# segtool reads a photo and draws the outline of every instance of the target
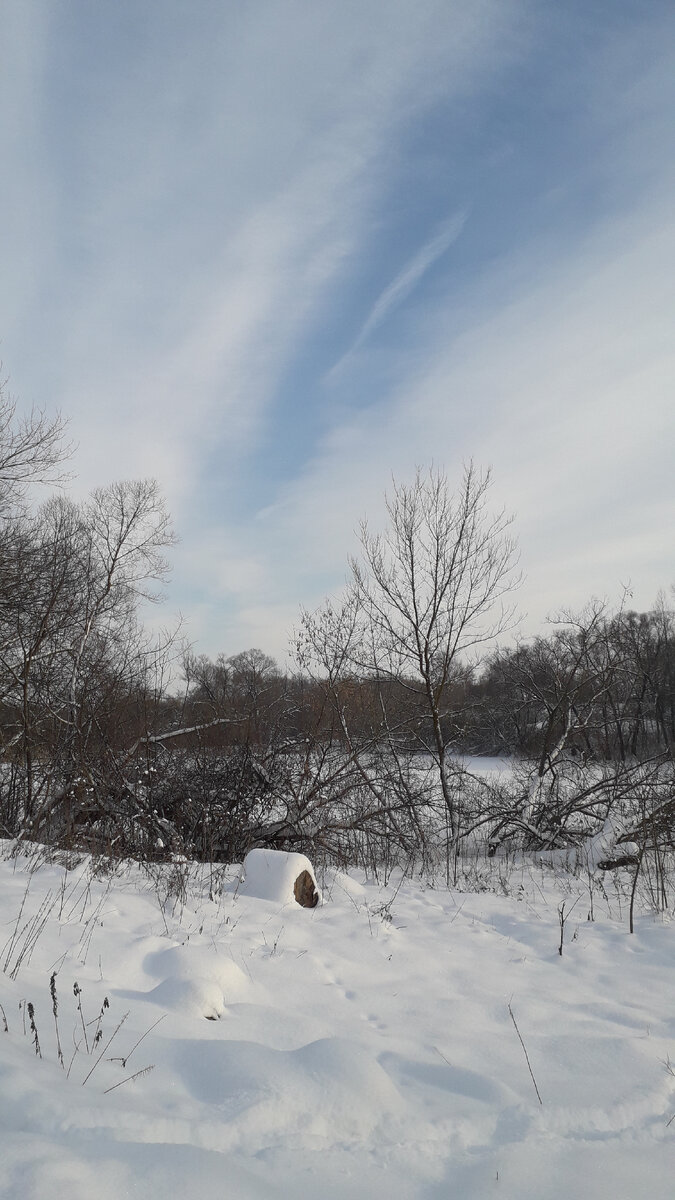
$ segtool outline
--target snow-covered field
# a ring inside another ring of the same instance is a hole
[[[210,1197],[425,1198],[567,1200],[595,1198],[669,1200],[675,1193],[675,1039],[675,926],[643,910],[630,937],[622,888],[605,878],[606,897],[594,886],[592,921],[588,881],[489,863],[504,892],[451,892],[393,878],[385,888],[330,871],[322,880],[323,902],[313,909],[254,896],[231,880],[222,893],[209,869],[200,867],[183,893],[180,866],[153,880],[137,866],[93,879],[87,859],[72,870],[19,857],[0,861],[0,999],[9,1031],[0,1020],[0,1195],[18,1200]],[[54,973],[64,1068],[59,1063],[50,979]],[[558,909],[564,900],[568,915],[562,958]],[[29,1002],[43,1057],[35,1054]]]

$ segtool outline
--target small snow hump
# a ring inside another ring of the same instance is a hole
[[[318,904],[320,897],[313,869],[309,860],[302,854],[264,849],[253,849],[246,857],[244,864],[244,879],[240,889],[242,894],[283,903],[296,902],[303,907],[312,908]]]

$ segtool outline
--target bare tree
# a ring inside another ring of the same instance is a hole
[[[0,603],[0,701],[4,707],[1,735],[4,754],[20,771],[23,795],[19,812],[13,802],[12,821],[33,830],[53,814],[71,794],[75,783],[93,789],[92,764],[107,753],[112,727],[104,734],[105,718],[125,698],[143,692],[159,651],[144,635],[138,619],[139,601],[153,597],[153,585],[167,570],[162,551],[173,542],[173,532],[155,481],[116,483],[95,492],[87,503],[78,505],[63,497],[52,498],[33,514],[18,517],[3,540],[4,554],[16,577]]]
[[[61,718],[66,734],[64,744],[71,773],[77,773],[84,758],[84,741],[87,729],[87,707],[82,701],[92,676],[100,679],[128,671],[128,664],[138,661],[139,630],[137,612],[139,601],[156,598],[152,586],[166,575],[168,568],[163,552],[175,539],[163,499],[154,480],[118,482],[95,491],[80,511],[76,538],[73,544],[76,596],[67,651],[67,677],[64,681],[64,711]]]
[[[33,408],[27,415],[18,413],[16,404],[8,395],[0,382],[0,519],[6,520],[16,506],[23,503],[28,486],[36,483],[53,485],[64,480],[63,463],[70,453],[70,448],[64,442],[65,421],[59,416],[50,419],[43,410]]]
[[[394,485],[393,496],[386,501],[390,528],[382,535],[372,535],[365,523],[361,532],[362,559],[352,561],[353,586],[365,619],[365,644],[368,649],[367,667],[377,675],[411,682],[407,685],[420,692],[432,725],[428,747],[436,762],[452,843],[456,843],[460,832],[449,760],[453,730],[448,727],[446,702],[457,669],[467,654],[490,642],[508,626],[513,614],[503,600],[515,587],[515,545],[507,533],[511,520],[502,512],[493,515],[487,508],[490,472],[480,473],[470,464],[466,469],[457,495],[451,495],[446,477],[439,471],[417,472],[412,485]]]
[[[504,601],[517,584],[515,546],[508,534],[510,519],[502,512],[490,513],[487,500],[491,476],[468,465],[457,493],[451,494],[446,476],[436,470],[418,471],[411,485],[395,483],[393,493],[387,500],[389,526],[383,534],[372,534],[366,522],[361,526],[361,556],[351,560],[351,581],[343,608],[336,613],[330,603],[316,615],[303,617],[302,638],[337,690],[339,680],[349,675],[376,680],[381,714],[381,735],[393,749],[405,723],[391,721],[391,703],[395,697],[399,713],[401,692],[407,693],[407,714],[412,715],[418,746],[433,756],[444,804],[449,841],[455,846],[461,833],[451,758],[454,736],[451,700],[458,675],[464,671],[467,656],[489,643],[509,625],[514,611]],[[343,726],[345,709],[337,704]]]

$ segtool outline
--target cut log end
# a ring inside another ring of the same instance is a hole
[[[308,870],[304,870],[298,875],[294,885],[294,893],[296,902],[304,907],[311,908],[316,907],[319,898],[318,893],[311,875]]]

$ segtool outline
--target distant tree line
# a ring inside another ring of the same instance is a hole
[[[514,643],[512,597],[518,579],[509,519],[489,509],[489,477],[469,465],[455,494],[440,472],[419,472],[410,485],[394,485],[385,533],[376,536],[365,524],[344,595],[300,616],[293,648],[295,671],[285,671],[257,648],[214,660],[179,647],[177,637],[149,638],[138,616],[141,603],[153,598],[168,568],[165,553],[175,539],[162,497],[153,481],[115,482],[77,504],[61,492],[36,505],[35,487],[61,484],[66,453],[62,424],[36,412],[21,418],[5,395],[0,397],[0,835],[85,848],[97,853],[161,859],[181,855],[219,861],[239,860],[254,844],[305,849],[347,862],[445,862],[449,873],[463,843],[480,836],[491,851],[508,841],[539,850],[573,846],[613,820],[615,844],[633,837],[670,847],[675,826],[672,764],[675,741],[675,616],[662,598],[648,614],[591,605],[583,614],[560,616],[547,635]],[[507,755],[519,765],[491,782],[471,770],[463,755]],[[499,648],[496,639],[508,632],[512,641]],[[175,656],[180,655],[180,685],[176,685]]]

